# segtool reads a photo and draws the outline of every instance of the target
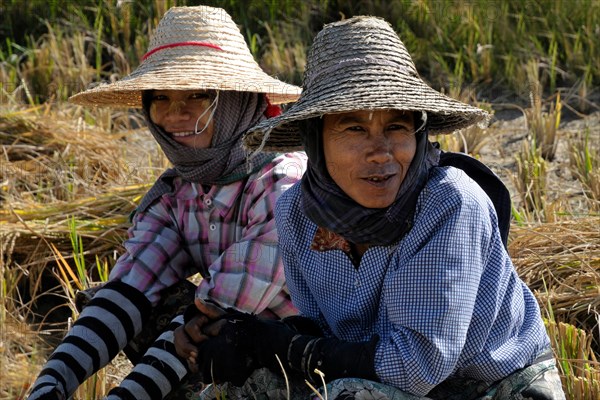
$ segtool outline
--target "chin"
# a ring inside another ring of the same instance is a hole
[[[198,140],[199,138],[191,136],[190,137],[180,138],[175,138],[175,141],[185,146],[192,148],[200,148],[200,149],[209,147],[202,140]]]
[[[362,201],[354,200],[358,202],[357,203],[366,208],[379,209],[386,208],[393,204],[394,200],[394,199],[391,200],[387,199],[375,199],[371,198],[369,199],[363,199]]]

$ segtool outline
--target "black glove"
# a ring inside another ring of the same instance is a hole
[[[300,335],[293,338],[288,350],[289,366],[298,371],[308,380],[318,384],[322,382],[321,377],[314,371],[317,369],[324,374],[323,378],[327,383],[337,379],[350,377],[368,379],[374,381],[380,381],[375,372],[374,363],[376,348],[380,336],[374,335],[369,342],[348,342],[333,338],[313,337],[305,335]]]
[[[284,367],[301,374],[306,378],[316,383],[320,383],[321,379],[314,371],[316,367],[325,374],[324,378],[326,382],[345,377],[352,377],[378,380],[374,370],[374,362],[376,346],[379,338],[376,334],[369,342],[348,342],[339,340],[335,338],[324,338],[316,324],[301,320],[286,319],[282,321],[262,320],[253,315],[238,313],[227,318],[226,327],[234,332],[234,336],[249,343],[250,358],[259,366],[268,368],[275,372],[282,373],[281,368],[275,356],[279,358]],[[298,333],[306,331],[317,333],[318,335]],[[298,332],[294,327],[302,327]]]
[[[228,322],[221,328],[219,335],[201,343],[198,346],[198,355],[197,360],[199,369],[200,379],[203,383],[219,383],[230,382],[237,386],[242,386],[255,369],[260,368],[253,356],[252,343],[242,336],[243,332],[236,328],[236,321],[234,316],[230,315],[226,317]]]
[[[296,315],[294,316],[287,317],[281,320],[284,324],[293,330],[297,333],[305,335],[318,336],[320,337],[324,335],[321,329],[314,320],[303,316]]]

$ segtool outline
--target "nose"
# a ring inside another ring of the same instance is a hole
[[[189,120],[191,116],[190,110],[188,108],[185,101],[175,101],[171,102],[166,114],[165,117],[169,122],[182,121]]]
[[[389,138],[382,132],[377,132],[377,133],[370,135],[367,156],[367,161],[375,163],[385,163],[389,162],[392,158],[392,147]]]

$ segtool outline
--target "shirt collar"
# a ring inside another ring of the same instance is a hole
[[[214,205],[218,210],[222,218],[230,211],[237,199],[239,194],[243,189],[244,184],[247,182],[243,179],[223,186],[219,185],[213,185],[209,191],[205,194],[205,198],[207,197],[211,199]]]

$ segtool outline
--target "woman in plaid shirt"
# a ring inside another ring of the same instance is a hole
[[[129,76],[113,84],[102,85],[73,96],[70,101],[84,105],[143,108],[149,129],[174,167],[163,173],[138,206],[124,245],[125,251],[112,270],[107,284],[97,291],[63,341],[52,354],[33,386],[29,399],[66,399],[92,374],[104,366],[129,344],[130,354],[142,356],[120,387],[112,390],[108,398],[139,399],[162,398],[178,386],[188,371],[186,362],[175,355],[172,332],[182,321],[181,316],[175,319],[145,353],[138,339],[143,327],[151,331],[163,316],[154,308],[159,304],[175,310],[168,301],[193,300],[194,293],[180,283],[198,272],[203,276],[194,296],[211,299],[224,306],[273,318],[287,317],[296,313],[285,286],[274,218],[274,203],[282,193],[300,179],[307,163],[304,153],[247,156],[241,145],[241,138],[248,128],[281,112],[272,104],[294,101],[301,90],[272,78],[264,73],[253,59],[238,28],[224,10],[208,7],[174,7],[163,16],[140,66]]]

